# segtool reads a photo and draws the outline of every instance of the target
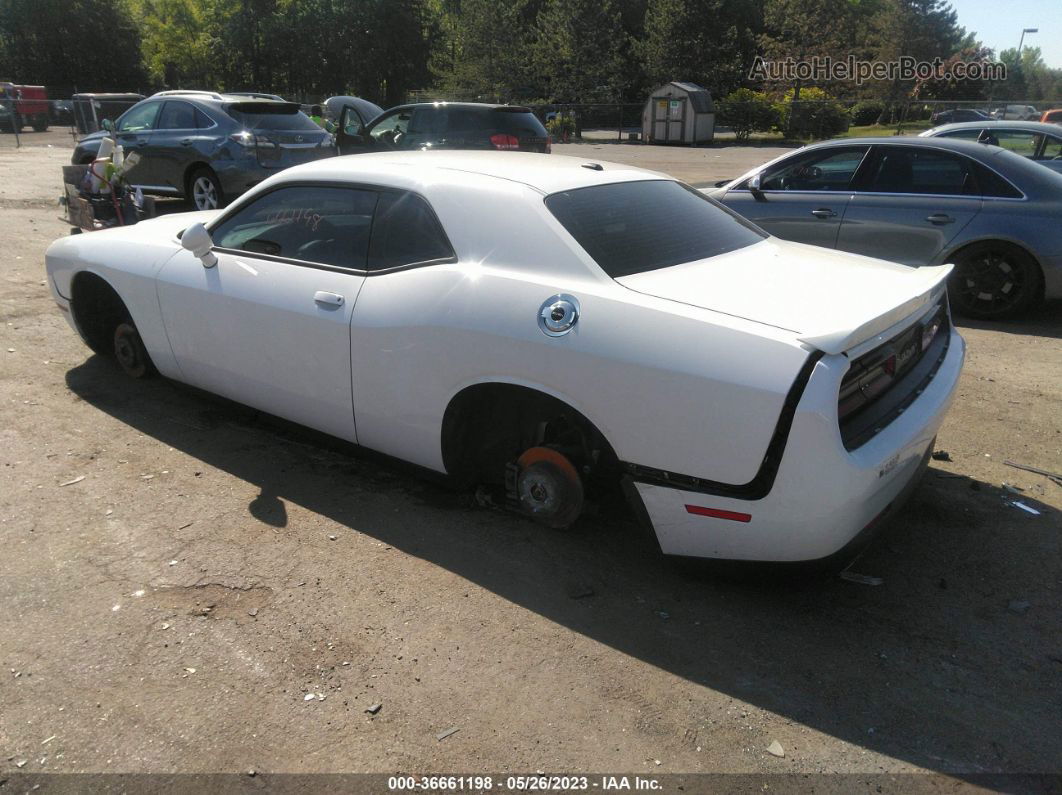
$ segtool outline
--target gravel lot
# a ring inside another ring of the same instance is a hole
[[[108,361],[90,355],[55,309],[44,284],[43,251],[67,230],[55,205],[68,148],[0,148],[0,214],[5,253],[0,288],[0,544],[0,775],[45,771],[120,771],[631,772],[853,773],[876,787],[874,774],[929,771],[968,780],[979,772],[1062,772],[1062,486],[1003,464],[1004,458],[1062,472],[1062,306],[1051,304],[1020,324],[961,324],[970,350],[960,394],[937,440],[952,461],[935,461],[908,507],[854,568],[884,584],[737,582],[681,572],[653,556],[624,506],[605,506],[570,534],[545,531],[511,514],[486,509],[388,461],[166,381],[130,382]],[[686,149],[598,144],[557,146],[558,153],[633,162],[703,183],[734,175],[780,150],[729,148]],[[1036,516],[1005,503],[1004,481],[1019,487]],[[784,748],[784,759],[767,752],[774,740]]]

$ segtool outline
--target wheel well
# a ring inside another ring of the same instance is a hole
[[[130,316],[128,311],[118,294],[104,279],[90,272],[79,272],[73,279],[71,289],[71,309],[74,320],[89,347],[98,354],[108,355],[112,352],[114,329],[121,322]]]
[[[474,385],[463,390],[452,399],[444,415],[442,426],[442,456],[447,473],[461,485],[503,482],[507,465],[528,449],[535,446],[548,446],[561,452],[569,458],[585,478],[601,484],[617,481],[619,473],[618,459],[611,446],[600,431],[583,415],[561,400],[534,389],[512,384],[489,383]]]

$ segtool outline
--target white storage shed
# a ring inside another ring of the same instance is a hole
[[[713,101],[709,91],[693,83],[673,81],[657,88],[651,93],[643,111],[642,126],[643,139],[650,143],[676,143],[687,144],[710,143],[714,137],[715,114]]]

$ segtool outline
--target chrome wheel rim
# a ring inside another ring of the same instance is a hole
[[[193,184],[193,200],[197,209],[204,210],[217,209],[218,205],[218,201],[217,190],[212,180],[209,177],[203,176],[196,178]]]

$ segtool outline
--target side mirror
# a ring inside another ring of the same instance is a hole
[[[204,268],[211,268],[217,265],[218,259],[212,250],[213,244],[211,236],[203,223],[196,223],[185,230],[181,238],[181,245],[195,256],[200,259]]]
[[[101,127],[106,131],[113,134],[115,127],[114,123],[110,118],[105,118],[102,122]]]
[[[757,173],[748,180],[747,185],[750,192],[758,201],[764,200],[762,188],[762,178],[761,173]]]

